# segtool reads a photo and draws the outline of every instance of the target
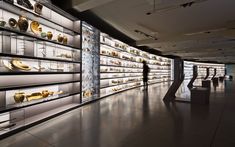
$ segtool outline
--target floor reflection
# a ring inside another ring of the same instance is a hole
[[[226,88],[226,99],[223,92],[224,88],[224,83],[219,83],[216,89],[212,88],[210,102],[211,100],[210,106],[193,105],[186,103],[166,103],[162,100],[170,85],[169,83],[151,85],[147,91],[143,91],[143,88],[138,88],[114,95],[91,104],[82,107],[24,131],[26,137],[19,137],[23,134],[17,134],[1,141],[0,142],[0,146],[8,147],[19,146],[46,146],[44,147],[50,146],[61,147],[63,146],[76,147],[149,147],[153,146],[168,147],[180,147],[184,146],[197,147],[206,147],[210,145],[217,129],[219,125],[225,122],[220,120],[225,108],[225,102],[235,103],[233,92],[235,88],[228,88],[235,85],[231,82],[225,82]],[[187,82],[178,94],[183,93],[187,91],[185,86]],[[229,116],[227,119],[235,123]],[[228,110],[233,110],[232,104]],[[226,113],[233,114],[226,110]],[[196,82],[200,85],[200,80]],[[235,109],[231,112],[235,113]],[[220,136],[224,135],[222,132]],[[233,134],[231,138],[235,136]]]

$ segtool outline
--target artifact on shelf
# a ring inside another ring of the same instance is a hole
[[[62,91],[54,92],[53,91],[53,95],[57,95],[65,93],[61,90]]]
[[[47,37],[50,41],[51,39],[52,41],[53,35],[51,31],[48,31],[47,33]]]
[[[30,28],[33,33],[37,35],[41,34],[42,30],[42,28],[40,26],[39,22],[35,21],[32,21],[30,25]]]
[[[120,87],[115,87],[117,88],[112,88],[112,91],[119,91],[123,89]]]
[[[44,90],[41,92],[36,92],[29,95],[26,95],[27,102],[28,101],[29,101],[41,99],[49,97],[49,96],[63,94],[64,92],[63,91],[53,92],[48,90]]]
[[[27,31],[29,25],[28,20],[27,18],[23,16],[19,16],[18,22],[18,26],[20,30],[20,31],[25,32]]]
[[[113,57],[118,57],[119,56],[118,52],[112,51],[111,54]]]
[[[2,20],[0,20],[0,25],[1,27],[5,27],[6,23],[6,21]]]
[[[123,55],[122,58],[126,60],[130,60],[131,59],[127,56]]]
[[[34,9],[35,13],[40,14],[42,13],[43,5],[37,2],[34,4]]]
[[[41,66],[41,65],[37,66],[33,66],[33,68],[41,72],[41,71],[46,70],[46,68]]]
[[[41,36],[42,38],[46,38],[47,37],[47,33],[45,32],[41,32]]]
[[[87,52],[91,52],[91,49],[87,47],[82,49],[84,50],[82,51]]]
[[[32,69],[27,65],[22,63],[23,62],[18,59],[13,59],[11,62],[11,63],[13,66],[14,67],[21,70],[26,70],[27,71]]]
[[[59,57],[71,59],[72,57],[72,55],[68,54],[66,54],[62,53],[58,55],[55,57]]]
[[[105,50],[101,50],[101,54],[106,55],[107,53]]]
[[[111,83],[114,84],[119,84],[119,81],[117,80],[112,80]]]
[[[8,21],[9,26],[12,28],[16,28],[17,27],[17,23],[16,19],[12,18],[11,17]]]
[[[55,71],[57,71],[60,72],[58,71],[63,72],[64,70],[64,68],[53,67],[49,67],[50,70]]]
[[[47,90],[43,90],[42,93],[43,98],[45,98],[49,96],[54,94],[54,92],[51,92]]]
[[[64,38],[60,33],[57,37],[57,41],[61,43],[62,43]]]
[[[103,68],[102,67],[101,72],[107,72],[108,70],[106,67],[105,69]]]
[[[150,58],[149,57],[146,53],[143,53],[142,56],[146,58]]]
[[[42,93],[40,92],[34,92],[36,93],[32,93],[31,95],[26,95],[27,102],[28,101],[36,100],[44,98]]]
[[[91,90],[87,90],[83,92],[83,97],[87,98],[92,96],[93,94]]]
[[[28,0],[17,0],[17,4],[18,4],[26,8],[33,10],[34,8],[30,1]]]
[[[118,61],[111,60],[110,63],[116,65],[121,65],[121,63],[122,62]]]
[[[152,57],[153,60],[157,60],[157,57],[155,56]]]
[[[12,64],[8,61],[6,60],[2,60],[3,65],[8,69],[11,70],[13,70]]]
[[[15,93],[14,98],[15,102],[18,103],[22,103],[24,101],[25,97],[25,93],[23,92],[17,92],[19,93]]]
[[[63,44],[67,44],[68,43],[68,39],[67,36],[64,35],[63,38]]]

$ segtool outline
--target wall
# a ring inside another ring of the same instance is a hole
[[[235,64],[228,64],[226,65],[227,75],[233,75],[231,76],[235,77]]]

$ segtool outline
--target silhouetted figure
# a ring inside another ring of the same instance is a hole
[[[144,89],[148,89],[148,76],[150,69],[147,64],[146,61],[143,61],[143,77]]]

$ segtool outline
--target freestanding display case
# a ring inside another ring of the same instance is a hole
[[[0,2],[0,88],[0,135],[8,134],[17,129],[28,126],[77,107],[81,103],[80,92],[80,66],[81,60],[80,39],[81,25],[80,21],[52,5],[44,1],[40,1],[29,0],[29,4],[25,5],[16,0],[10,1],[5,0]]]
[[[216,69],[217,73],[216,72],[216,77],[223,76],[225,75],[225,65],[223,64],[218,64],[206,63],[196,62],[184,61],[184,67],[185,79],[191,79],[193,75],[193,67],[194,65],[198,66],[198,79],[202,79],[205,78],[206,74],[207,67],[208,69],[209,67],[210,75],[209,73],[209,78],[212,78],[214,74],[214,69]]]
[[[99,34],[99,30],[90,25],[85,22],[82,22],[82,101],[83,103],[89,101],[99,98],[100,84],[100,67],[99,69],[100,63],[100,55]]]

